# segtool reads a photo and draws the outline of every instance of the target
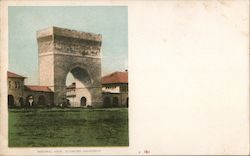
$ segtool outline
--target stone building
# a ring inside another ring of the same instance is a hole
[[[103,103],[104,107],[128,107],[128,72],[126,71],[124,72],[115,72],[111,74],[107,75],[102,78],[102,83],[103,99]]]
[[[53,93],[51,89],[47,86],[30,85],[25,85],[24,90],[24,95],[26,104],[30,103],[29,102],[29,100],[33,100],[33,105],[37,106],[38,107],[49,106],[54,105],[53,100]]]
[[[128,107],[128,73],[127,71],[125,72],[115,72],[106,76],[102,77],[102,91],[103,103],[103,107]],[[66,97],[72,107],[77,107],[76,101],[77,103],[76,94],[76,84],[74,83],[70,84],[72,85],[67,86],[67,90]],[[85,97],[83,96],[80,100],[80,106],[83,107],[87,105],[86,101],[87,101]]]
[[[70,106],[75,107],[77,106],[76,95],[76,91],[75,93],[76,89],[75,91],[76,86],[75,82],[73,83],[69,86],[66,87],[67,91],[66,92],[66,97],[68,101],[70,104]],[[86,99],[84,104],[81,103],[80,106],[86,106]]]
[[[24,79],[27,78],[20,75],[11,72],[7,72],[8,90],[8,106],[10,107],[19,106],[23,104],[24,104],[24,98],[23,100],[24,94]]]
[[[8,106],[11,107],[33,106],[40,107],[50,106],[54,105],[54,93],[48,86],[30,85],[25,85],[24,81],[26,77],[10,72],[8,72]],[[102,77],[102,89],[103,107],[128,107],[128,71],[124,72],[115,72],[106,76]],[[80,106],[78,104],[76,96],[76,85],[77,84],[73,83],[69,86],[67,86],[66,98],[71,106],[69,107],[86,107],[87,105],[87,99],[83,96],[80,100]]]
[[[53,103],[53,93],[48,86],[35,86],[25,85],[24,80],[26,77],[13,73],[8,71],[7,75],[8,77],[8,106],[11,107],[18,107],[31,106],[42,107],[48,105],[52,105]]]

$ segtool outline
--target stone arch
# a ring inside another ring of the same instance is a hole
[[[12,95],[8,95],[8,107],[13,107],[15,102],[14,101],[14,96]]]
[[[113,97],[113,104],[112,102],[113,107],[118,107],[119,105],[119,101],[118,97]]]
[[[82,70],[84,70],[84,71],[90,80],[90,83],[93,84],[93,77],[88,69],[88,66],[83,63],[75,63],[71,65],[66,67],[66,72],[67,74],[73,70],[78,68]]]
[[[111,107],[111,102],[110,97],[105,97],[104,100],[104,105],[103,103],[104,107],[109,108],[107,107]]]
[[[46,99],[44,95],[39,95],[38,98],[37,105],[44,106],[46,105]]]
[[[76,102],[75,107],[80,107],[80,99],[82,96],[86,97],[87,105],[90,105],[98,107],[102,105],[101,67],[101,46],[102,40],[100,34],[86,33],[73,30],[55,27],[50,28],[41,30],[37,32],[37,38],[39,54],[39,67],[40,77],[39,81],[40,85],[49,86],[54,93],[54,99],[53,103],[56,105],[61,105],[59,104],[65,103],[65,99],[67,99],[66,79],[68,72],[75,73],[73,77],[78,77],[80,85],[84,85],[85,90],[87,90],[87,94],[79,91],[77,94],[78,99],[75,99]],[[85,79],[78,74],[83,72],[86,79]],[[89,82],[82,81],[88,79]]]
[[[91,105],[92,97],[92,93],[90,89],[91,88],[93,84],[92,83],[92,79],[89,73],[85,68],[78,66],[74,66],[70,68],[69,69],[66,75],[65,74],[65,79],[64,83],[66,88],[66,79],[68,74],[71,73],[74,78],[75,82],[75,100],[76,102],[73,107],[78,107],[82,106],[81,103],[81,98],[84,97],[86,102],[85,105]]]
[[[34,106],[34,99],[33,95],[28,95],[26,98],[25,103],[26,101],[26,106],[31,107],[29,106]]]

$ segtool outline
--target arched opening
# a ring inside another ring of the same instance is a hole
[[[75,80],[74,77],[70,71],[67,75],[66,80],[66,86],[69,86],[73,84],[74,82],[75,84]]]
[[[24,101],[22,97],[19,98],[19,103],[21,107],[24,107]]]
[[[105,97],[104,100],[104,107],[106,107],[106,108],[111,106],[111,101],[109,97]]]
[[[69,101],[71,107],[78,107],[82,106],[91,105],[91,95],[90,91],[91,81],[90,75],[88,73],[85,69],[78,67],[76,67],[69,71],[69,72],[66,77],[66,97]]]
[[[119,101],[117,97],[113,97],[113,107],[118,107],[119,103]]]
[[[80,101],[81,106],[86,106],[87,99],[84,97],[82,97]]]
[[[13,107],[14,105],[14,96],[12,95],[8,95],[8,107]]]
[[[26,106],[31,107],[29,106],[34,106],[34,100],[32,95],[28,95],[26,98]]]
[[[46,99],[44,95],[40,95],[38,98],[38,100],[37,104],[40,106],[45,106],[46,104]]]
[[[126,106],[128,109],[129,103],[129,99],[127,97],[126,102]]]

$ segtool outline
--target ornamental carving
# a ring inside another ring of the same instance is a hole
[[[100,52],[101,48],[100,42],[96,42],[84,40],[76,39],[72,38],[60,37],[55,37],[54,43],[54,47],[57,52],[68,53],[72,54],[76,54],[86,56],[100,56]]]

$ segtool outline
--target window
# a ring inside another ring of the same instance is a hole
[[[18,80],[17,84],[17,88],[21,88],[20,83]]]

